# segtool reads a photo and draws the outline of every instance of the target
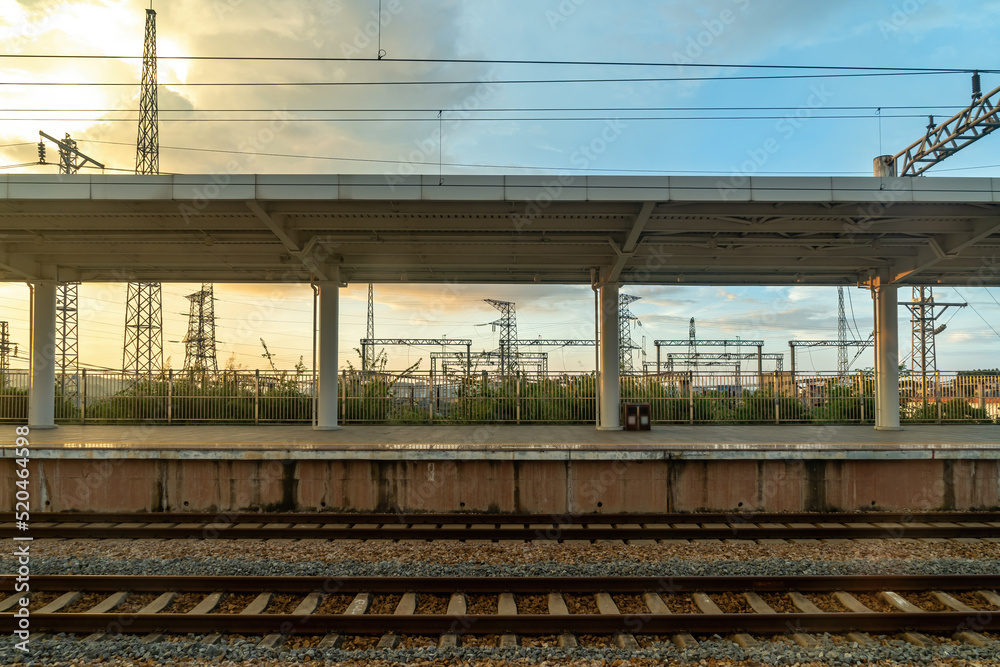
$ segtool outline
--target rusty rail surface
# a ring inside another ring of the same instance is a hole
[[[282,514],[143,513],[139,514],[69,513],[34,513],[29,531],[17,531],[12,515],[0,513],[0,539],[23,535],[39,538],[176,539],[350,539],[373,540],[565,540],[748,539],[854,539],[917,538],[1000,538],[1000,512],[951,513],[937,512],[916,514],[882,513],[710,514],[520,515],[490,515],[464,514],[416,515],[320,513]]]
[[[250,614],[228,613],[191,614],[177,613],[31,613],[32,631],[58,632],[187,633],[345,633],[365,635],[388,633],[441,634],[456,632],[482,634],[513,633],[527,635],[565,633],[613,634],[618,633],[747,633],[769,634],[865,631],[882,633],[912,631],[946,633],[1000,630],[1000,614],[991,611],[861,612],[759,613],[527,614]],[[403,593],[649,593],[673,595],[698,592],[959,591],[994,590],[1000,587],[1000,575],[894,576],[695,577],[471,578],[199,577],[37,575],[30,580],[34,591],[157,592]],[[14,631],[17,620],[12,613],[0,614],[0,632]],[[0,576],[0,591],[13,592],[15,576]]]

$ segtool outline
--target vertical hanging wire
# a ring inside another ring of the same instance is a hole
[[[438,116],[439,124],[439,185],[444,185],[443,172],[443,144],[444,140],[443,129],[443,110],[439,110]]]
[[[880,162],[884,153],[883,146],[882,125],[881,106],[875,111],[878,121],[879,157]],[[880,190],[885,190],[885,177],[883,171],[880,175]]]
[[[379,0],[378,5],[378,12],[377,49],[378,47],[377,55],[377,59],[380,60],[387,54],[381,47],[382,14],[382,0]]]
[[[884,154],[883,149],[882,124],[881,108],[880,106],[876,111],[876,115],[878,119],[879,148],[879,153],[880,155]]]

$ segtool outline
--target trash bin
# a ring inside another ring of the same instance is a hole
[[[631,431],[642,431],[651,429],[651,409],[649,403],[623,403],[623,420],[624,430]]]

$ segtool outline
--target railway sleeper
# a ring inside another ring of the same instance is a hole
[[[373,596],[369,593],[358,593],[343,613],[349,616],[362,615],[366,613],[372,602]],[[340,648],[344,640],[344,636],[339,633],[332,633],[325,636],[318,644],[318,648],[322,649],[329,648]]]

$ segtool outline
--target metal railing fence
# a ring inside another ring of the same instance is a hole
[[[488,373],[394,372],[367,372],[352,370],[342,372],[337,380],[341,420],[348,424],[424,423],[463,424],[490,423],[593,423],[597,418],[595,373],[537,373],[506,377]],[[215,423],[309,423],[313,418],[315,388],[312,373],[229,370],[215,372],[167,371],[147,375],[118,372],[82,371],[74,383],[64,383],[79,388],[74,395],[62,396],[58,377],[54,416],[59,423],[153,423],[176,424]],[[779,424],[784,423],[874,423],[874,378],[870,372],[839,373],[742,372],[683,372],[622,376],[620,385],[622,402],[650,403],[653,423]],[[1000,374],[974,374],[966,372],[941,372],[925,377],[900,378],[900,417],[906,423],[997,423],[1000,419]],[[0,422],[24,423],[27,419],[30,376],[27,370],[12,370],[0,376]]]

